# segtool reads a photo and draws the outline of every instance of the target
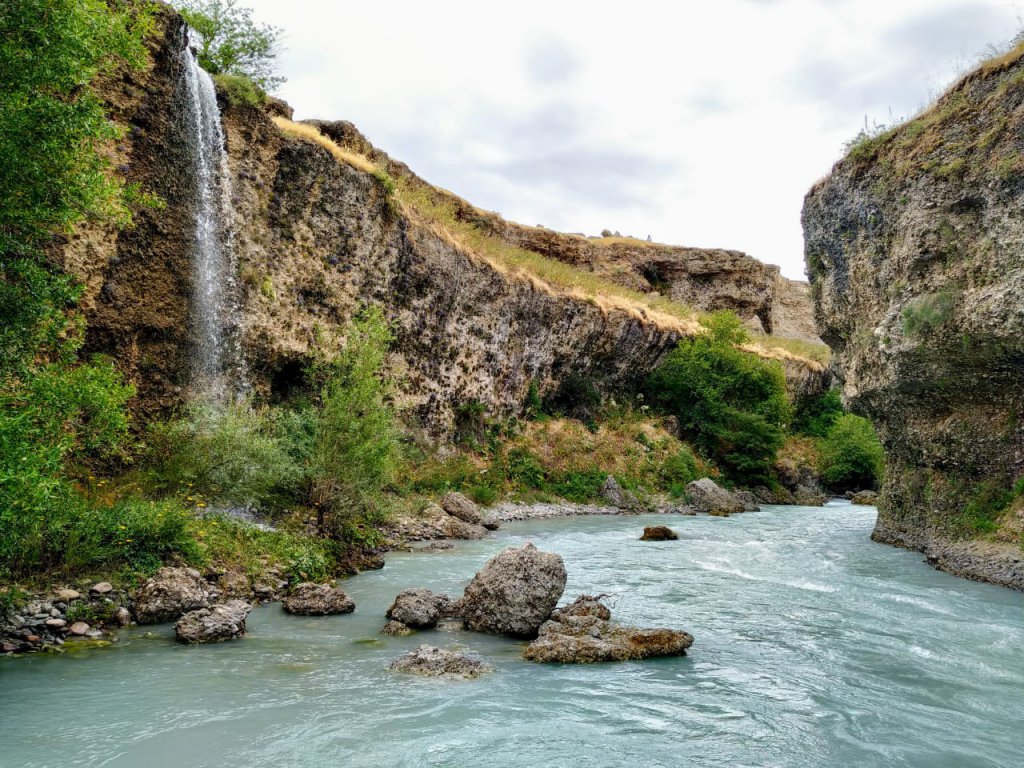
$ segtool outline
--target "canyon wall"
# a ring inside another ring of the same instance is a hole
[[[926,112],[898,128],[859,141],[806,198],[803,216],[807,259],[819,330],[833,351],[833,364],[847,403],[877,424],[887,457],[887,475],[874,539],[926,552],[934,564],[959,574],[1024,588],[1021,545],[1024,523],[1011,487],[1024,473],[1024,129],[1024,49],[1019,49],[968,74]]]

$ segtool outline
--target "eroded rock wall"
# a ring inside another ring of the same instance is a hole
[[[926,113],[902,127],[858,145],[807,195],[803,215],[807,259],[821,337],[830,345],[847,404],[876,423],[886,451],[888,470],[874,537],[880,541],[926,551],[939,563],[953,541],[991,533],[1015,547],[1016,522],[1000,516],[989,501],[1024,474],[1024,115],[1024,51],[1018,51],[965,77]],[[1011,577],[978,567],[953,569],[980,578],[1024,586],[1024,568]]]

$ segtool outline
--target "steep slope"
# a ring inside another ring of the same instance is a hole
[[[433,435],[449,434],[460,413],[482,407],[495,416],[517,415],[532,381],[544,392],[556,390],[568,377],[584,377],[609,390],[633,388],[683,334],[696,332],[696,320],[676,305],[667,313],[650,296],[603,297],[552,283],[526,272],[501,268],[444,227],[396,199],[388,178],[363,162],[348,162],[324,142],[283,131],[273,120],[290,114],[287,105],[273,100],[264,108],[233,104],[227,94],[220,94],[231,176],[234,238],[242,315],[238,330],[255,389],[266,396],[280,396],[301,383],[304,369],[312,357],[338,347],[352,314],[367,302],[381,305],[395,324],[397,341],[390,365],[400,384],[403,404]],[[87,283],[84,304],[90,350],[112,353],[139,388],[139,408],[145,413],[164,412],[187,396],[193,330],[190,317],[192,220],[194,197],[180,107],[185,36],[181,18],[164,7],[151,47],[152,65],[144,73],[127,73],[102,85],[116,119],[130,130],[116,151],[121,172],[165,200],[166,208],[141,212],[135,229],[121,233],[87,227],[60,250],[65,265]],[[795,391],[828,386],[820,365],[778,350],[761,350],[785,359]],[[405,168],[367,146],[360,148],[395,178],[428,187]],[[340,137],[342,123],[322,124],[328,136]],[[711,282],[706,294],[730,293]],[[738,295],[734,308],[746,306]]]
[[[936,564],[955,572],[1024,589],[1020,537],[1024,526],[1010,488],[1024,473],[1024,220],[1024,49],[1018,49],[966,76],[923,115],[882,135],[861,141],[807,196],[803,216],[807,259],[822,337],[834,351],[834,362],[849,405],[871,418],[879,428],[888,459],[888,473],[874,537],[880,541],[926,551]]]

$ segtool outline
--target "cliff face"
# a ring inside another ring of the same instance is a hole
[[[860,143],[807,195],[803,216],[807,258],[819,329],[834,353],[834,367],[849,405],[877,423],[886,452],[888,472],[874,537],[880,541],[926,551],[936,564],[954,572],[1024,588],[1019,539],[1023,525],[1009,489],[1024,472],[1024,218],[1024,51],[1019,50],[968,75],[920,117],[890,132]]]
[[[532,380],[545,392],[556,390],[570,375],[587,377],[609,389],[630,389],[676,344],[684,329],[631,312],[611,309],[536,281],[500,272],[459,244],[440,227],[398,204],[374,175],[346,164],[316,143],[286,136],[271,120],[288,109],[278,101],[261,108],[233,105],[220,99],[231,175],[234,242],[239,277],[240,337],[254,387],[265,396],[283,395],[301,381],[302,370],[313,354],[338,348],[351,316],[364,304],[378,304],[395,324],[396,344],[390,365],[400,384],[402,402],[432,434],[449,434],[463,406],[483,405],[495,417],[518,414]],[[140,212],[136,228],[122,233],[87,227],[61,250],[65,266],[84,280],[88,349],[112,354],[139,389],[139,408],[145,415],[164,412],[187,396],[191,339],[192,233],[195,195],[180,102],[182,98],[184,31],[180,17],[165,9],[151,47],[151,67],[103,83],[113,116],[130,130],[116,151],[118,168],[132,181],[164,198],[166,208]],[[723,302],[732,290],[736,309],[775,299],[743,298],[772,286],[776,273],[741,255],[734,256],[760,288],[736,289],[738,278],[723,288],[706,276],[708,301]],[[395,176],[419,181],[409,170],[373,149],[346,123],[321,124],[325,134],[368,155]],[[787,362],[795,390],[828,385],[818,366]],[[465,216],[480,214],[463,202]],[[529,230],[502,222],[510,231]]]

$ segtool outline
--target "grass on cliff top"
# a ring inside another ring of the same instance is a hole
[[[622,312],[637,320],[689,336],[703,332],[699,315],[692,308],[663,296],[655,296],[630,289],[591,272],[513,245],[457,217],[456,199],[453,194],[405,179],[394,182],[388,177],[389,187],[406,210],[428,225],[439,235],[490,268],[508,277],[528,282],[535,290],[553,295],[563,295],[593,304],[605,314],[614,311]],[[797,340],[766,336],[757,338],[749,346],[749,351],[767,358],[799,361],[815,367],[828,365],[830,351],[827,347]],[[328,150],[337,160],[380,179],[385,172],[363,155],[343,149],[314,126],[295,122],[276,115],[273,119],[280,130],[288,135],[312,142]],[[590,241],[603,244],[621,241],[648,246],[658,245],[647,241],[613,237]]]

